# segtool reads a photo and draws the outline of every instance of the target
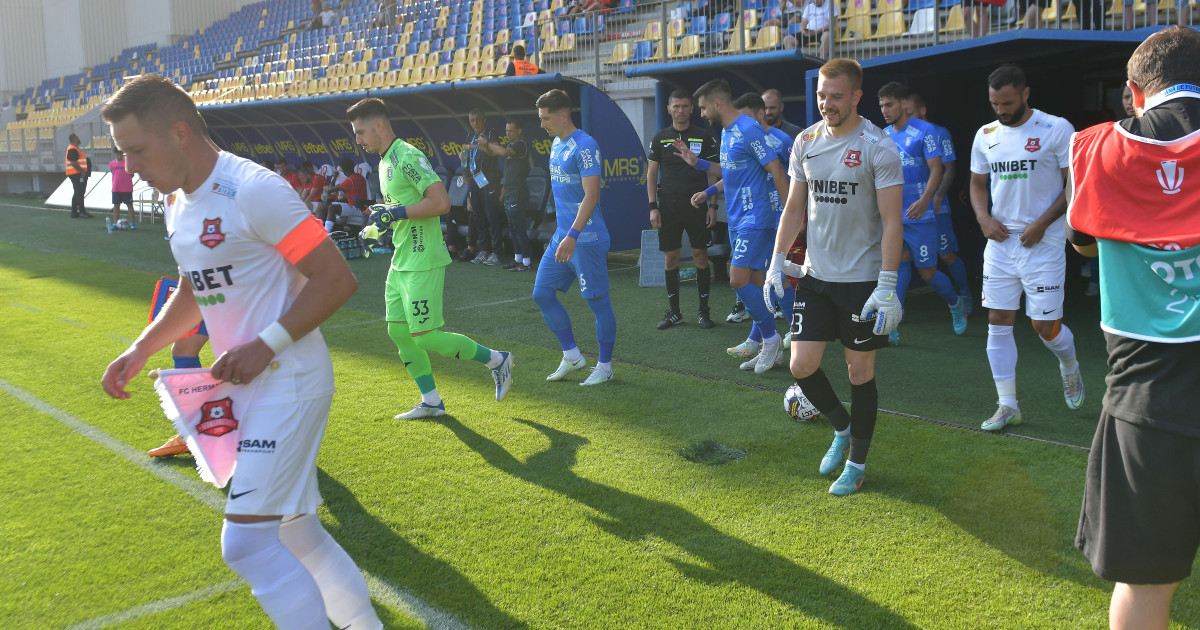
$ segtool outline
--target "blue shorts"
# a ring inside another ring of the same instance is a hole
[[[945,208],[940,213],[936,215],[936,223],[938,231],[938,256],[958,252],[958,245],[956,236],[954,231],[952,219],[949,209]]]
[[[576,247],[570,260],[565,263],[555,262],[555,255],[558,245],[558,241],[552,241],[546,248],[538,268],[534,286],[551,288],[564,292],[570,288],[573,282],[578,281],[582,297],[589,299],[601,297],[609,293],[609,282],[607,270],[607,257],[608,249],[607,245],[580,246]]]
[[[916,268],[928,268],[936,266],[936,260],[938,237],[938,230],[936,222],[927,222],[925,223],[907,223],[903,225],[903,249],[911,253],[912,262]]]
[[[729,229],[729,235],[732,252],[731,267],[738,267],[753,270],[764,270],[768,268],[770,259],[774,249],[776,231],[771,229],[743,229],[739,230]]]

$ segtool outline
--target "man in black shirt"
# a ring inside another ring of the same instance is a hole
[[[782,99],[781,93],[778,89],[772,88],[763,92],[762,97],[765,108],[765,115],[768,124],[781,130],[794,140],[798,134],[802,131],[802,128],[787,121],[784,115],[784,110],[785,106]]]
[[[1200,171],[1200,47],[1200,32],[1173,26],[1148,37],[1136,50],[1127,65],[1128,81],[1139,116],[1090,128],[1072,136],[1067,238],[1085,255],[1100,256],[1101,318],[1111,365],[1101,417],[1090,453],[1076,546],[1084,552],[1098,577],[1116,582],[1110,607],[1111,628],[1168,628],[1171,601],[1179,582],[1190,574],[1200,542],[1200,365],[1200,278],[1193,269],[1200,247],[1200,191],[1189,176]]]
[[[503,216],[499,197],[500,187],[500,172],[497,159],[487,153],[484,147],[497,139],[494,132],[486,127],[486,116],[480,109],[472,109],[469,114],[469,123],[472,130],[465,143],[460,157],[463,175],[468,181],[472,208],[469,240],[478,242],[478,255],[470,262],[491,265],[500,264],[499,252],[502,248]]]
[[[690,121],[693,110],[692,96],[681,90],[676,90],[669,97],[668,110],[672,118],[672,126],[658,131],[649,143],[647,181],[651,225],[659,230],[660,249],[665,255],[666,283],[670,307],[657,327],[661,330],[682,323],[679,301],[679,261],[683,230],[687,231],[697,272],[697,283],[699,295],[699,326],[706,329],[715,326],[710,317],[708,302],[711,279],[707,253],[709,230],[716,223],[716,205],[710,200],[706,208],[697,209],[691,203],[692,196],[715,182],[715,178],[692,168],[671,147],[675,139],[687,143],[692,152],[704,159],[715,161],[719,159],[719,145],[710,131],[692,125]]]
[[[501,182],[502,187],[501,196],[511,232],[514,250],[514,262],[504,267],[507,271],[531,271],[532,249],[528,232],[528,218],[526,214],[530,200],[527,180],[532,166],[532,159],[528,145],[523,139],[523,131],[520,121],[514,118],[506,123],[506,136],[509,144],[488,143],[485,148],[489,156],[506,156],[503,176]]]

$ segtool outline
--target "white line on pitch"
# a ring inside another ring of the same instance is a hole
[[[141,452],[82,420],[44,401],[23,389],[0,378],[0,389],[42,413],[49,416],[154,475],[184,491],[202,503],[222,513],[226,497],[210,485],[170,467],[157,463]],[[399,588],[369,573],[363,572],[374,597],[415,618],[434,630],[469,630],[469,627],[431,606],[405,589]],[[132,617],[121,617],[122,621],[171,609],[230,590],[236,586],[217,591],[231,582],[226,582],[178,596],[136,607],[123,612],[94,619],[83,623],[87,624],[145,609]],[[98,628],[116,622],[106,622],[99,625],[81,625],[72,627]],[[175,603],[161,608],[163,602]]]
[[[94,630],[132,621],[142,617],[167,611],[196,602],[205,600],[247,585],[242,579],[238,578],[199,589],[180,595],[166,598],[131,608],[120,612],[102,616],[71,626],[66,630]]]
[[[512,299],[504,300],[481,304],[477,304],[458,307],[448,310],[453,311],[459,311],[471,309],[482,308],[533,299],[531,295]]]

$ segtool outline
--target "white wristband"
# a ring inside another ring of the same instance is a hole
[[[277,321],[259,333],[258,337],[277,355],[293,343],[293,339],[286,329]]]

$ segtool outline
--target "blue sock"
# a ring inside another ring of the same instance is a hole
[[[945,300],[948,306],[954,306],[958,301],[958,295],[955,291],[949,277],[940,271],[936,271],[934,276],[928,283],[934,288],[935,292]]]
[[[747,310],[758,325],[764,339],[772,337],[777,335],[774,325],[774,317],[767,308],[762,296],[762,288],[752,283],[748,283],[742,287],[734,291],[745,305]]]
[[[912,267],[911,262],[902,261],[899,263],[896,293],[900,300],[902,307],[906,304],[906,294],[912,278]]]
[[[588,305],[595,315],[596,319],[596,329],[599,353],[598,358],[598,363],[610,363],[612,359],[613,348],[615,344],[617,325],[614,312],[608,294],[597,298],[587,300]]]
[[[749,340],[757,342],[762,342],[762,333],[757,322],[754,322],[748,337],[748,341]]]
[[[969,289],[967,275],[964,263],[961,258],[956,257],[954,262],[947,266],[948,274],[954,286],[959,294],[964,295],[969,295]]]
[[[557,299],[554,289],[543,287],[535,287],[533,293],[533,299],[538,306],[545,322],[549,328],[558,339],[562,350],[566,351],[576,347],[576,345],[571,328],[570,318],[566,310]]]
[[[202,367],[199,357],[173,356],[174,369],[194,368],[198,368]]]

